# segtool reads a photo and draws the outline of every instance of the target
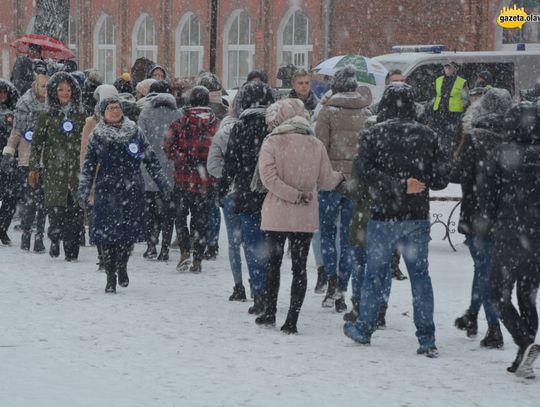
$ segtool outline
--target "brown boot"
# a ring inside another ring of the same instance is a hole
[[[202,269],[202,261],[200,260],[194,260],[189,270],[192,273],[201,273]]]
[[[183,252],[182,251],[180,260],[176,267],[177,271],[187,271],[191,263],[190,256],[190,252]]]

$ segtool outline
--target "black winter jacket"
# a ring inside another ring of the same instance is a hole
[[[222,198],[227,195],[232,182],[234,182],[236,191],[235,200],[235,209],[237,213],[255,213],[261,211],[262,206],[266,193],[252,192],[250,186],[258,159],[260,149],[264,139],[269,132],[267,128],[265,116],[266,112],[266,107],[246,109],[240,116],[239,120],[232,128],[225,155],[223,172],[218,185],[218,196]]]
[[[364,132],[360,143],[358,160],[355,160],[356,171],[360,179],[367,184],[371,198],[371,219],[380,221],[425,220],[429,218],[429,193],[428,189],[418,194],[406,194],[407,179],[413,177],[425,183],[428,188],[436,190],[445,188],[448,183],[449,174],[448,165],[438,143],[438,137],[431,129],[411,119],[396,119],[387,120],[372,127]]]
[[[479,187],[479,209],[481,214],[476,227],[480,234],[498,241],[519,241],[523,247],[530,246],[531,242],[540,242],[540,132],[537,128],[534,133],[527,137],[522,134],[518,139],[512,139],[496,147],[484,166],[483,182]]]

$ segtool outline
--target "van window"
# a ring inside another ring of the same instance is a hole
[[[514,95],[514,63],[462,63],[458,75],[464,77],[467,81],[469,89],[473,87],[478,72],[485,70],[491,72],[493,76],[493,86],[507,89]],[[414,88],[417,101],[422,102],[426,102],[431,100],[436,96],[435,85],[435,81],[437,77],[444,74],[442,64],[427,64],[418,67],[407,75],[407,82]]]

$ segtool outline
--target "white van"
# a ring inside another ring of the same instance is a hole
[[[460,66],[459,75],[465,78],[468,82],[469,88],[473,86],[477,73],[481,71],[486,70],[492,73],[494,80],[493,86],[507,89],[514,95],[523,89],[533,88],[540,79],[540,51],[491,51],[469,52],[457,52],[439,51],[445,47],[439,45],[435,46],[399,46],[393,47],[394,53],[374,57],[379,61],[389,70],[399,69],[406,76],[407,80],[415,89],[418,102],[425,102],[435,98],[435,80],[438,76],[443,75],[443,64],[452,61],[457,62]],[[408,52],[415,49],[419,52]]]

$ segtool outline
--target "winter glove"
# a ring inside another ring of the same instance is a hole
[[[11,172],[14,168],[15,159],[13,155],[11,154],[4,153],[2,157],[2,159],[0,163],[0,171],[4,173],[6,173]]]
[[[38,170],[33,170],[29,172],[28,177],[28,184],[29,184],[31,188],[35,188],[38,186],[40,178],[40,171]]]

